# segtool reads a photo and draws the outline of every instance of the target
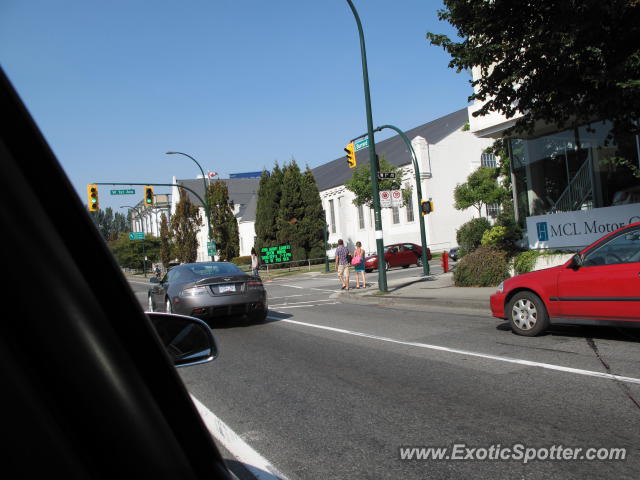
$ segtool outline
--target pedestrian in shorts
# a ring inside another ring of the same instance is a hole
[[[349,290],[349,285],[350,263],[347,257],[349,256],[349,250],[345,247],[342,239],[338,239],[338,246],[335,253],[335,258],[336,270],[338,274],[338,277],[341,282],[342,286],[342,290]]]

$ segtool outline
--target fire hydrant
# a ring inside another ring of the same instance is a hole
[[[447,273],[449,270],[448,251],[443,251],[441,261],[441,263],[444,273]]]

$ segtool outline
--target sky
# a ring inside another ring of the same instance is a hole
[[[224,179],[232,173],[271,169],[276,161],[281,165],[294,157],[301,168],[318,166],[344,156],[343,146],[351,139],[367,131],[359,38],[356,23],[346,0],[187,0],[181,1],[101,0],[0,0],[0,63],[61,163],[84,203],[87,184],[96,182],[169,183],[174,175],[179,179],[197,178],[199,168],[185,156],[164,154],[168,151],[182,151],[196,158],[206,172],[215,171]],[[456,35],[450,24],[438,20],[437,10],[443,8],[441,0],[353,0],[362,21],[366,44],[374,126],[392,123],[405,131],[467,106],[471,90],[469,74],[448,68],[449,55],[425,39],[427,31]],[[136,187],[136,196],[110,196],[109,189],[122,187],[100,187],[100,208],[135,204],[142,199],[142,187]],[[155,193],[168,193],[170,188],[156,187]],[[378,142],[390,135],[375,135]]]

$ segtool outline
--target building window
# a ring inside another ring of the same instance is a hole
[[[406,210],[407,222],[413,222],[414,220],[414,209],[413,198],[411,198],[409,202],[408,202],[406,206]]]
[[[492,218],[496,218],[498,215],[500,211],[500,207],[498,203],[495,203],[491,204],[487,204],[486,207],[487,215]]]
[[[336,233],[335,214],[334,207],[334,203],[333,199],[329,200],[330,219],[330,223],[331,233]]]
[[[483,153],[481,156],[481,166],[483,167],[496,168],[497,164],[496,159],[494,154],[487,153]]]
[[[393,224],[398,224],[400,223],[400,219],[399,208],[397,207],[392,207],[392,210]]]
[[[365,224],[363,207],[364,206],[360,205],[358,207],[358,213],[359,229],[361,229],[361,230],[365,228]]]
[[[611,122],[604,122],[557,132],[536,138],[510,139],[511,168],[513,173],[515,196],[519,222],[524,226],[526,217],[551,213],[565,212],[615,206],[622,204],[639,202],[633,193],[640,189],[640,181],[628,166],[639,164],[640,158],[635,137],[628,135],[616,135],[609,139]]]

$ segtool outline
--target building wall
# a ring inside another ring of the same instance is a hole
[[[407,218],[407,207],[399,207],[399,223],[393,223],[393,212],[391,208],[383,208],[381,214],[384,243],[412,242],[420,245],[420,221],[425,221],[427,242],[433,252],[447,250],[456,245],[456,229],[478,214],[474,209],[459,211],[454,208],[453,191],[458,183],[464,183],[468,175],[479,166],[482,151],[493,143],[493,139],[479,139],[469,131],[458,130],[446,137],[438,143],[430,145],[420,136],[411,140],[417,155],[421,173],[423,200],[432,199],[434,203],[434,212],[424,217],[419,213],[413,165],[404,165],[403,170],[403,184],[409,183],[412,187],[413,221]],[[331,223],[330,203],[333,199],[335,218],[335,234],[329,227],[329,243],[334,244],[341,238],[352,250],[356,241],[361,241],[366,252],[375,252],[375,225],[372,209],[363,205],[364,221],[364,229],[359,226],[358,208],[353,204],[354,194],[342,185],[319,192],[328,223]]]

